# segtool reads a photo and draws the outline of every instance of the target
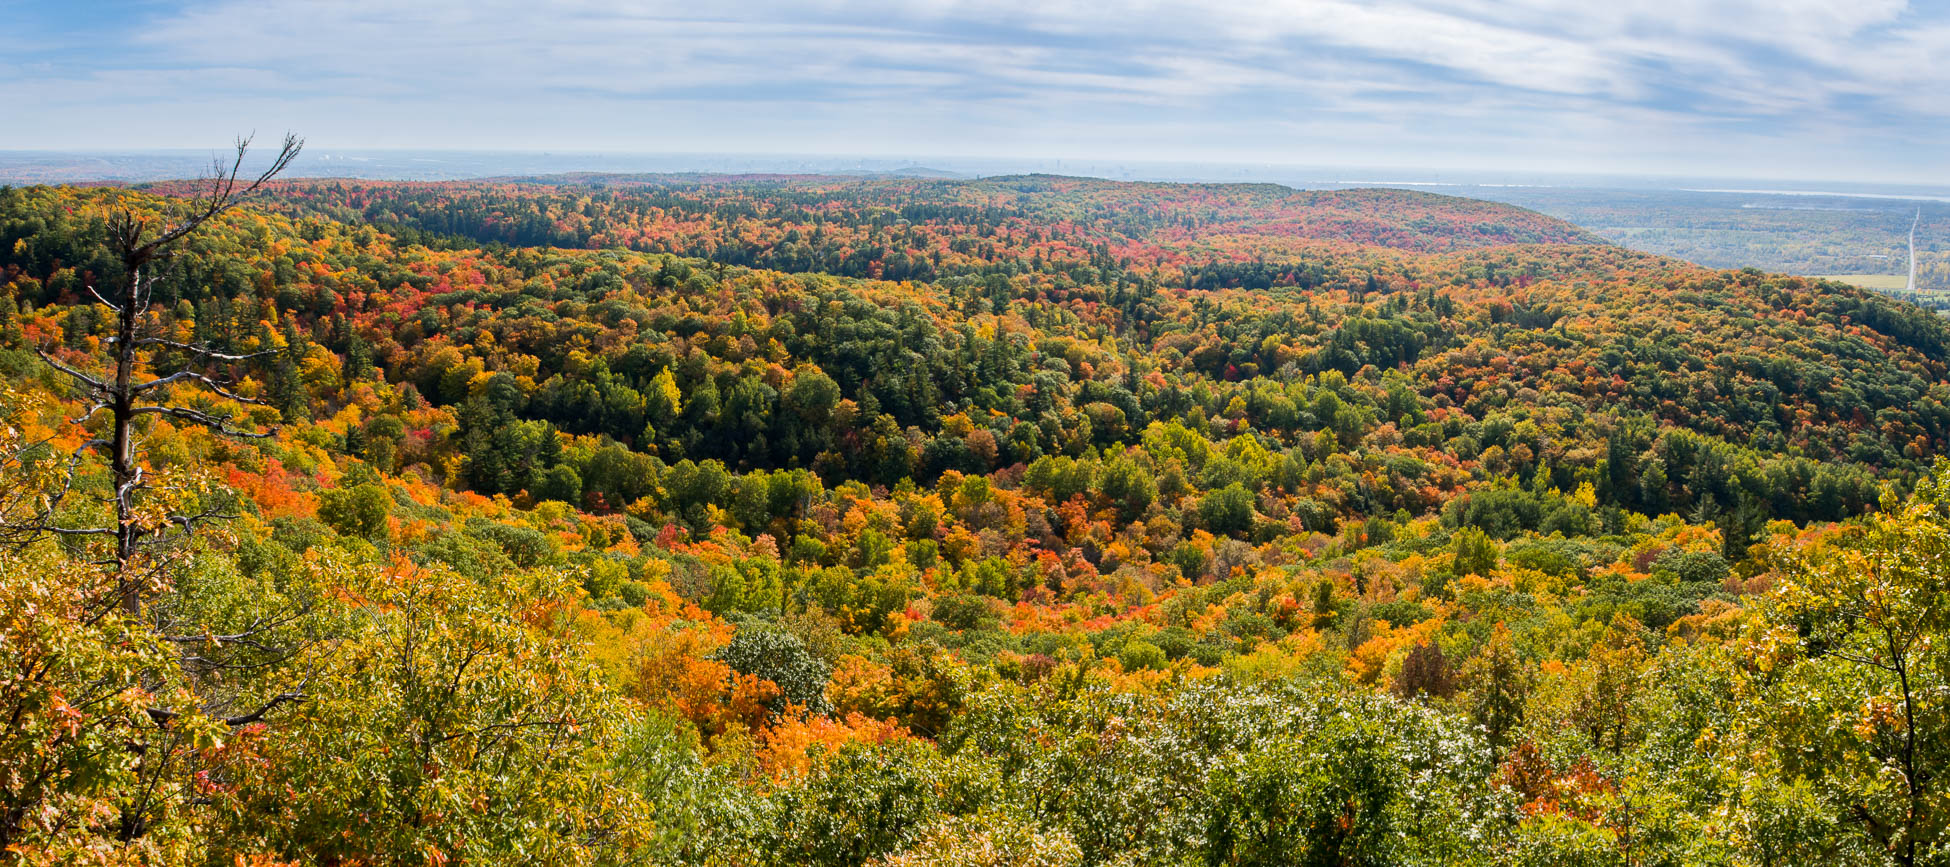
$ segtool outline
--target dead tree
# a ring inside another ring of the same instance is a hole
[[[230,381],[206,372],[214,365],[234,365],[277,352],[275,348],[247,354],[227,354],[204,345],[177,341],[156,333],[151,304],[161,268],[184,239],[237,206],[289,166],[301,150],[302,141],[288,134],[269,166],[253,179],[240,174],[251,139],[239,139],[230,162],[215,161],[202,189],[190,202],[187,215],[174,222],[155,222],[127,207],[110,219],[108,239],[122,269],[115,286],[104,292],[90,285],[94,299],[115,313],[115,335],[108,340],[99,370],[87,371],[64,363],[37,347],[41,360],[70,379],[89,406],[72,424],[85,425],[106,412],[106,433],[86,440],[70,457],[65,477],[32,520],[10,524],[0,534],[15,540],[44,534],[112,540],[113,550],[103,564],[112,567],[115,578],[114,604],[130,619],[140,618],[148,590],[156,585],[165,563],[149,555],[172,547],[190,537],[203,522],[228,516],[205,508],[189,513],[169,508],[145,514],[140,505],[153,484],[141,464],[137,425],[146,416],[165,418],[176,424],[198,426],[229,438],[269,437],[276,429],[237,425],[233,416],[172,401],[176,387],[185,385],[238,403],[262,405],[263,401],[234,392]],[[113,512],[112,524],[69,527],[55,516],[62,501],[72,489],[75,470],[90,451],[105,456],[112,485],[105,499]],[[162,375],[150,369],[154,356],[161,351],[180,353],[188,359],[182,370]]]
[[[151,604],[168,586],[171,567],[204,523],[229,517],[167,475],[146,470],[140,435],[149,416],[231,438],[268,438],[276,429],[240,420],[236,414],[181,401],[180,392],[190,390],[240,404],[263,405],[263,401],[237,392],[225,373],[279,349],[237,354],[169,337],[151,305],[163,268],[188,237],[228,213],[290,166],[303,143],[289,134],[267,168],[251,177],[242,173],[250,138],[239,139],[231,160],[219,160],[175,220],[148,217],[127,206],[108,220],[108,243],[121,268],[106,290],[89,285],[93,300],[113,311],[116,325],[100,356],[88,363],[69,364],[37,346],[41,360],[71,381],[87,409],[68,423],[89,432],[84,443],[62,456],[46,440],[0,454],[0,471],[25,482],[0,491],[0,546],[23,546],[54,536],[73,542],[104,570],[105,584],[90,593],[90,618],[116,615],[177,648],[182,674],[216,684],[227,663],[211,651],[228,645],[252,649],[254,667],[296,658],[299,646],[280,646],[271,636],[310,614],[308,603],[231,630],[166,628],[167,614]],[[176,722],[185,711],[150,705],[147,731],[123,729],[117,737],[135,756],[139,787],[122,806],[115,834],[124,841],[143,837],[160,807],[163,777],[187,773],[195,758]],[[244,704],[236,696],[204,702],[197,711],[232,728],[258,723],[279,706],[306,700],[301,677],[296,685]],[[101,519],[76,518],[63,506],[90,486],[76,483],[93,454],[107,465],[109,487],[98,493]],[[168,676],[160,671],[141,674],[142,680],[160,682]]]

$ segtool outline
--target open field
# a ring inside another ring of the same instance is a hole
[[[1834,275],[1812,275],[1818,279],[1833,280],[1866,289],[1883,291],[1905,289],[1907,284],[1907,274],[1836,274]]]
[[[1872,194],[1786,195],[1764,191],[1718,192],[1699,190],[1597,189],[1560,187],[1456,187],[1461,195],[1507,202],[1565,219],[1626,247],[1682,258],[1714,269],[1751,267],[1787,273],[1837,275],[1833,278],[1880,292],[1904,289],[1911,228],[1915,227],[1916,282],[1919,288],[1950,289],[1950,270],[1935,260],[1950,233],[1950,208],[1919,190],[1906,200],[1881,199]]]

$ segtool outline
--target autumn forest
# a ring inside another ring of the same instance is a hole
[[[1402,190],[1121,182],[1041,175],[962,180],[846,176],[576,175],[428,183],[284,177],[154,184],[0,187],[0,854],[10,864],[310,865],[1912,865],[1950,864],[1950,324],[1931,311],[1832,281],[1697,266],[1613,245],[1575,225],[1511,206]]]

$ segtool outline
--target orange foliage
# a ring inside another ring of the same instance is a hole
[[[785,717],[758,735],[755,759],[762,772],[773,778],[804,773],[810,768],[816,748],[832,752],[849,743],[880,744],[910,737],[909,733],[892,719],[878,720],[859,713],[848,713],[843,719],[788,713]]]

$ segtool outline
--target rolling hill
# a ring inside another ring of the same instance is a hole
[[[1930,312],[1829,281],[1701,267],[1622,249],[1559,220],[1503,205],[1404,191],[1119,183],[1044,176],[981,179],[574,175],[439,184],[293,180],[190,237],[159,272],[140,373],[235,382],[184,405],[278,431],[265,439],[227,439],[172,415],[143,422],[140,455],[163,494],[233,518],[160,562],[149,621],[89,620],[81,589],[124,579],[51,539],[7,549],[0,598],[59,616],[0,622],[10,646],[32,647],[0,699],[36,725],[0,738],[1,755],[66,769],[132,737],[166,758],[113,764],[71,802],[173,831],[137,834],[182,862],[260,857],[366,863],[425,856],[485,863],[525,850],[562,862],[931,864],[986,851],[1033,864],[1266,863],[1287,859],[1500,863],[1507,852],[1628,862],[1874,855],[1904,802],[1885,786],[1895,720],[1888,678],[1843,668],[1863,637],[1837,574],[1942,530],[1944,478],[1931,472],[1950,435],[1950,331]],[[13,490],[106,492],[99,464],[49,462],[100,433],[55,365],[95,371],[114,349],[116,313],[90,293],[121,278],[104,248],[118,211],[157,220],[184,207],[170,186],[0,188],[0,355]],[[52,859],[102,843],[104,824],[43,822],[57,797],[11,781],[0,789],[4,837]],[[96,671],[172,671],[64,716]],[[0,496],[0,524],[49,501],[80,522],[99,502]],[[167,702],[208,725],[206,741],[147,709]]]

